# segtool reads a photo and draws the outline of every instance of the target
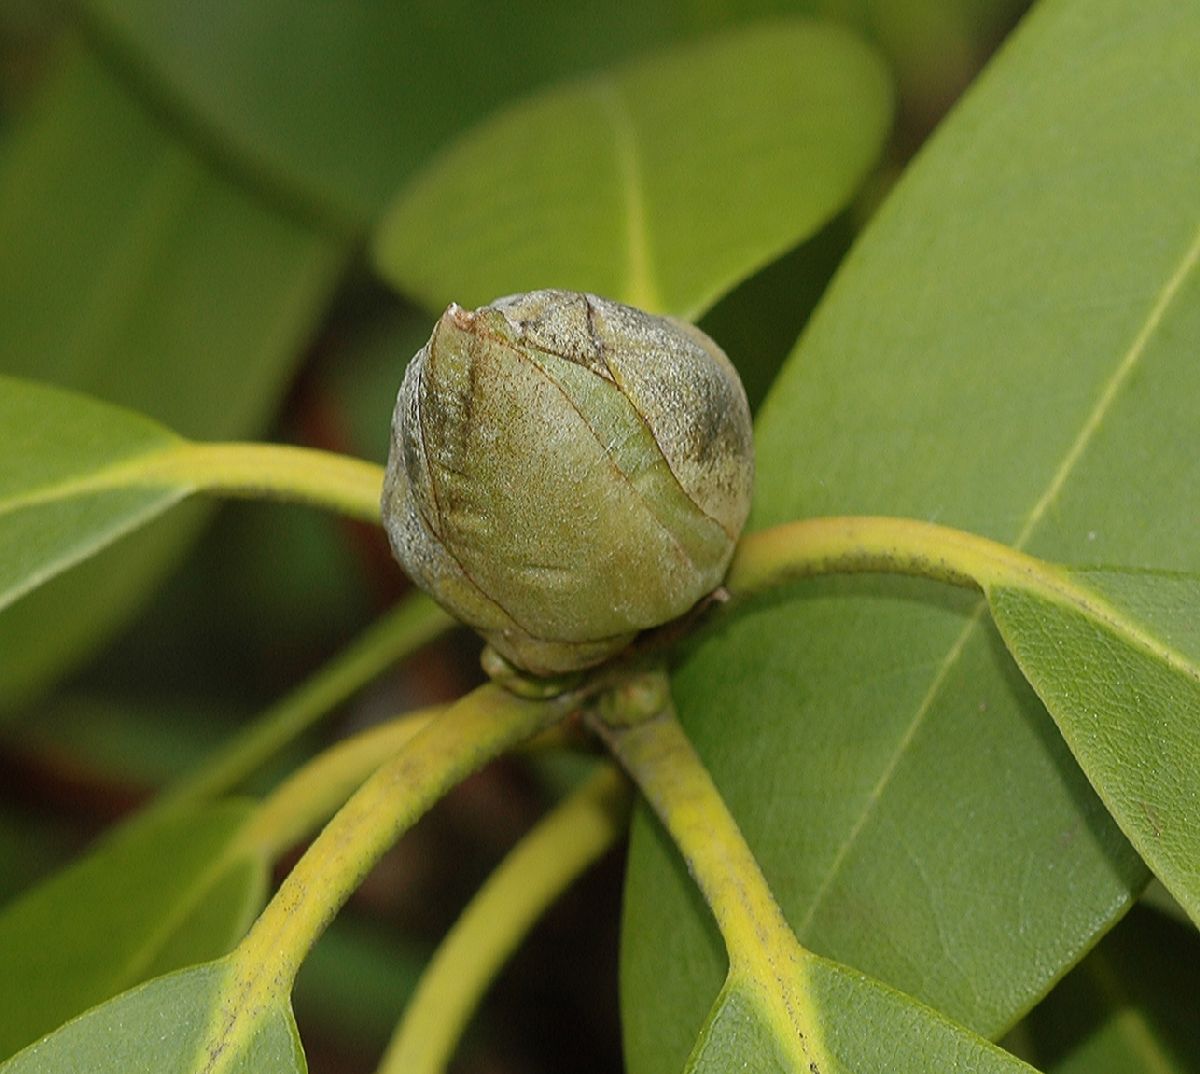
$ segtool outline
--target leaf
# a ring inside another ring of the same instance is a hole
[[[822,1016],[823,1048],[831,1060],[830,1070],[856,1074],[887,1070],[891,1074],[924,1074],[929,1071],[967,1070],[975,1074],[1032,1073],[1031,1067],[917,1002],[848,968],[822,959],[814,959],[810,970],[816,1002],[826,1013]]]
[[[0,377],[0,608],[11,603],[27,591],[166,509],[187,494],[185,486],[142,487],[103,479],[108,474],[183,443],[163,427],[139,415],[60,390]]]
[[[129,1074],[134,1071],[174,1074],[303,1074],[308,1071],[287,997],[273,997],[233,1040],[222,1040],[223,1051],[212,1050],[213,1028],[222,1013],[222,1004],[236,980],[232,961],[224,958],[156,979],[97,1007],[0,1065],[1,1074],[61,1074],[65,1071],[86,1071],[90,1074]]]
[[[501,9],[478,3],[400,5],[342,4],[334,11],[318,1],[269,0],[250,6],[231,0],[208,3],[202,13],[190,3],[137,0],[88,0],[91,29],[151,84],[160,96],[254,174],[357,229],[364,228],[406,177],[458,128],[482,117],[496,103],[546,80],[609,61],[686,28],[671,3],[657,2],[634,14],[613,3],[561,3],[551,7],[532,0],[516,0]],[[446,79],[446,63],[452,56],[454,79]]]
[[[890,115],[890,88],[881,63],[868,48],[837,27],[792,20],[743,29],[549,91],[508,109],[461,139],[412,181],[389,211],[376,238],[376,261],[390,281],[435,309],[452,300],[473,307],[503,294],[549,286],[588,290],[632,304],[693,319],[738,281],[815,231],[848,201],[883,146]]]
[[[340,907],[392,843],[454,785],[505,750],[564,718],[579,699],[570,693],[543,702],[520,698],[495,685],[484,685],[463,698],[435,720],[430,720],[360,786],[306,851],[234,951],[220,961],[160,979],[109,1001],[0,1066],[0,1071],[59,1070],[78,1057],[97,1058],[105,1038],[125,1027],[111,1057],[83,1070],[195,1071],[204,1074],[230,1071],[303,1071],[305,1066],[288,1000],[299,965]],[[330,769],[337,784],[351,773],[340,759]],[[317,793],[332,793],[334,788],[318,778]],[[272,834],[260,831],[247,833],[252,841]],[[363,755],[354,747],[353,769]]]
[[[745,0],[717,5],[685,5],[673,0],[645,0],[634,8],[613,0],[574,0],[548,5],[535,0],[512,0],[502,7],[473,0],[398,5],[357,3],[339,5],[335,15],[320,0],[263,0],[251,6],[234,0],[210,0],[202,10],[184,0],[90,0],[84,6],[90,31],[182,124],[195,129],[224,159],[236,161],[246,176],[360,232],[370,224],[397,189],[447,141],[504,102],[583,71],[600,70],[640,53],[779,12],[772,0]],[[787,9],[836,18],[879,40],[909,97],[906,108],[922,121],[955,93],[982,54],[1024,6],[1024,0],[923,0],[880,7],[869,0],[806,0]]]
[[[1010,651],[1054,718],[1081,767],[1137,850],[1192,918],[1200,925],[1200,684],[1200,577],[1147,571],[1069,571],[1062,590],[997,585],[987,591],[991,609]]]
[[[1041,1066],[1050,1074],[1193,1074],[1200,1069],[1200,1028],[1190,1004],[1180,998],[1195,996],[1200,985],[1200,949],[1195,930],[1137,907],[1051,993],[1023,1023]]]
[[[1031,1069],[945,1017],[865,975],[816,956],[798,944],[725,803],[672,712],[668,698],[656,715],[630,721],[624,713],[615,721],[593,716],[590,724],[627,771],[675,843],[691,877],[710,908],[725,945],[729,967],[724,987],[700,1032],[686,1069],[691,1074],[746,1070],[764,1074],[867,1074],[884,1069],[892,1074],[921,1074],[932,1069],[968,1069],[986,1074]]]
[[[1193,131],[1200,129],[1200,97],[1182,91],[1200,65],[1200,11],[1188,5],[1049,0],[1031,15],[915,163],[851,253],[760,415],[754,528],[799,516],[883,513],[945,521],[1059,561],[1124,562],[1200,571],[1192,490],[1200,485],[1197,232],[1200,216]],[[965,595],[913,580],[856,577],[805,582],[790,599],[747,616],[695,649],[675,679],[680,711],[803,944],[897,986],[989,1037],[1009,1026],[1121,913],[1147,874],[1089,787],[1032,691],[1021,682],[981,610]],[[677,1071],[723,977],[718,945],[669,850],[643,821],[635,826],[626,906],[623,1003],[630,1074]]]
[[[730,977],[712,1009],[686,1068],[686,1074],[726,1074],[733,1069],[751,1074],[843,1074],[926,1074],[930,1071],[968,1070],[975,1074],[1031,1074],[1030,1066],[908,997],[846,967],[811,956],[804,961],[804,991],[810,998],[819,1028],[804,1042],[801,1056],[781,1036],[761,998],[759,983]]]
[[[480,120],[501,103],[582,71],[602,69],[638,53],[779,10],[768,0],[748,0],[709,8],[681,5],[673,0],[647,0],[635,9],[612,0],[575,0],[549,5],[533,0],[513,0],[501,8],[474,0],[399,5],[341,4],[335,13],[317,0],[264,0],[251,6],[232,0],[213,0],[201,11],[184,0],[88,0],[88,26],[109,52],[117,54],[163,103],[254,178],[357,230],[365,229],[404,181],[455,133]],[[941,56],[963,50],[961,0],[940,0],[928,22],[948,46]],[[848,12],[855,22],[890,21]],[[843,6],[809,3],[804,8]],[[884,25],[885,38],[897,35]]]
[[[138,415],[57,389],[0,377],[0,446],[11,460],[0,469],[0,608],[199,489],[305,500],[377,522],[382,469],[377,465],[315,450],[263,444],[194,444],[177,437]]]
[[[250,803],[224,802],[133,826],[104,842],[77,863],[57,873],[4,908],[0,915],[0,1056],[6,1056],[96,1004],[154,975],[225,953],[242,934],[265,898],[268,861],[236,840],[252,811]]]
[[[1200,786],[1193,746],[1195,724],[1200,716],[1200,633],[1195,618],[1200,605],[1200,575],[1144,570],[1064,568],[967,532],[913,519],[851,517],[798,520],[744,536],[724,583],[731,601],[772,592],[799,578],[828,573],[885,570],[926,575],[983,590],[1011,654],[1040,695],[1087,776],[1141,854],[1179,898],[1175,911],[1200,917],[1200,841],[1191,833],[1200,817],[1195,803]]]
[[[267,204],[197,155],[88,53],[67,47],[58,70],[7,143],[0,171],[0,329],[5,341],[0,372],[51,381],[145,412],[183,434],[211,438],[242,436],[260,428],[273,409],[302,344],[320,313],[344,257],[344,247]],[[130,547],[35,596],[0,617],[0,708],[12,709],[100,642],[135,607],[192,536],[196,522],[182,517],[138,537]]]

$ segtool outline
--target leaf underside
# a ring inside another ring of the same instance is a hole
[[[184,435],[217,439],[249,436],[260,429],[271,412],[344,257],[343,246],[279,211],[200,157],[94,55],[68,43],[24,123],[6,140],[0,178],[0,322],[5,328],[0,373],[51,382],[144,412]],[[13,712],[106,638],[148,593],[195,533],[197,516],[189,512],[142,532],[118,549],[39,590],[0,615],[0,712]],[[77,437],[65,424],[58,429],[64,443],[48,456],[59,461]],[[31,473],[39,466],[30,451],[10,458]],[[141,505],[150,514],[162,505],[152,498]],[[84,461],[92,454],[87,444],[76,444]],[[111,513],[130,518],[127,503]],[[10,567],[0,552],[0,577]]]
[[[1163,0],[1131,7],[1116,0],[1049,0],[1034,11],[916,161],[850,255],[766,404],[758,424],[759,477],[752,528],[807,515],[888,514],[936,520],[999,539],[1057,562],[1112,562],[1200,571],[1192,489],[1200,486],[1200,365],[1194,359],[1200,335],[1200,204],[1194,131],[1200,128],[1200,97],[1188,90],[1200,65],[1200,10]],[[681,716],[744,831],[801,943],[907,991],[989,1037],[1003,1032],[1123,911],[1148,874],[1093,791],[975,598],[914,580],[855,577],[804,582],[787,599],[749,614],[697,648],[675,678]],[[631,1074],[666,1074],[680,1068],[725,972],[719,943],[670,848],[644,816],[634,827],[626,908],[623,1005]]]
[[[1031,1067],[917,1002],[853,970],[824,959],[812,957],[804,959],[804,982],[800,987],[816,1011],[825,1012],[799,1048],[783,1038],[761,998],[761,983],[729,978],[710,1013],[686,1068],[687,1074],[722,1074],[734,1070],[755,1074],[857,1074],[925,1074],[933,1070],[969,1070],[975,1074],[1030,1074]]]
[[[60,1074],[66,1070],[96,1074],[129,1074],[135,1070],[163,1074],[302,1074],[308,1070],[287,998],[272,1001],[237,1038],[225,1041],[219,1056],[204,1046],[211,1029],[221,1015],[231,978],[228,959],[196,966],[146,983],[88,1012],[0,1066],[1,1074]]]
[[[1200,614],[1200,577],[1144,571],[1072,571],[1069,578],[1095,601],[1085,608],[1053,599],[1050,595],[1013,588],[998,588],[989,592],[990,606],[1011,652],[1055,719],[1077,760],[1134,846],[1196,923],[1200,925]]]
[[[219,803],[114,834],[78,862],[50,877],[0,911],[0,1056],[7,1056],[91,1007],[155,975],[225,953],[240,936],[262,904],[267,887],[267,863],[248,852],[230,856],[228,849],[252,811],[250,803]]]

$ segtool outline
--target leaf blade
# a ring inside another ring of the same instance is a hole
[[[204,807],[122,832],[5,907],[0,914],[0,942],[5,952],[0,982],[0,1055],[7,1056],[89,1008],[163,970],[177,968],[182,962],[222,955],[243,932],[266,894],[266,862],[244,847],[235,848],[238,835],[252,813],[250,804],[226,802]]]
[[[50,381],[146,412],[184,434],[218,438],[248,435],[265,421],[345,256],[343,246],[277,210],[201,158],[94,55],[68,40],[59,65],[8,142],[0,173],[0,311],[6,345],[0,360],[0,372]],[[198,513],[157,525],[70,579],[62,578],[0,616],[0,707],[13,711],[97,643],[135,606],[195,532]]]
[[[1131,842],[1196,923],[1200,923],[1200,811],[1196,807],[1199,760],[1194,729],[1200,716],[1200,661],[1160,639],[1153,622],[1139,623],[1088,587],[1083,592],[1096,598],[1089,606],[1054,599],[1055,595],[999,585],[988,592],[990,605],[1008,647],[1055,720],[1084,771]],[[1103,591],[1127,595],[1136,592],[1141,609],[1166,608],[1171,626],[1186,627],[1180,612],[1200,608],[1200,578],[1151,572],[1087,571],[1067,575],[1083,588],[1100,580]],[[1173,638],[1195,654],[1200,637],[1194,626]]]
[[[220,1053],[213,1051],[213,1027],[221,1017],[223,1001],[238,982],[230,960],[222,959],[152,980],[97,1007],[0,1064],[2,1074],[52,1074],[66,1070],[85,1070],[101,1074],[126,1074],[133,1070],[152,1070],[161,1074],[199,1074],[219,1070],[223,1074],[256,1074],[265,1070],[277,1074],[306,1074],[307,1067],[287,997],[272,999],[235,1039],[219,1041],[224,1047]]]
[[[1200,1066],[1200,1027],[1180,997],[1196,993],[1199,946],[1195,929],[1143,907],[1137,907],[1031,1012],[1023,1025],[1039,1064],[1050,1074],[1193,1074]]]
[[[794,20],[750,28],[616,70],[610,75],[560,87],[513,107],[464,137],[402,191],[377,235],[376,259],[386,277],[435,308],[452,299],[474,306],[504,293],[550,285],[593,291],[636,305],[694,318],[743,277],[816,230],[846,203],[883,144],[890,115],[890,90],[879,63],[867,48],[839,28]]]
[[[0,607],[7,605],[37,585],[158,514],[180,499],[184,491],[170,488],[95,488],[89,482],[104,471],[183,443],[163,427],[139,415],[74,394],[0,376],[0,481]]]
[[[370,521],[378,521],[381,466],[321,451],[266,444],[196,444],[185,441],[138,414],[69,392],[0,376],[0,446],[9,461],[0,472],[0,608],[154,517],[189,494],[200,489],[298,499],[331,507]]]
[[[1200,333],[1195,272],[1185,273],[1165,307],[1161,300],[1188,259],[1200,217],[1189,134],[1200,121],[1200,104],[1178,93],[1198,61],[1196,13],[1165,3],[1140,8],[1134,23],[1119,4],[1042,3],[923,153],[852,252],[761,414],[755,528],[800,515],[893,514],[940,520],[1012,543],[1062,471],[1065,477],[1027,535],[1029,550],[1048,558],[1200,567],[1183,489],[1200,481],[1193,401],[1200,387],[1192,343]],[[901,987],[987,1035],[1002,1031],[1124,910],[1147,874],[1081,776],[1032,691],[1020,682],[972,603],[919,583],[840,578],[803,584],[794,602],[752,615],[694,654],[677,679],[679,706],[803,943]],[[712,950],[667,856],[640,823],[633,846],[627,967],[631,1071],[664,1070],[681,1061],[681,1042],[655,1037],[654,1025],[697,1022],[715,988]],[[1079,438],[1141,332],[1146,344],[1085,438]],[[671,984],[648,968],[665,944],[673,967]]]

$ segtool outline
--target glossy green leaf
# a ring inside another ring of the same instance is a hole
[[[1191,1074],[1200,1071],[1200,1023],[1189,1000],[1200,991],[1200,940],[1194,928],[1137,907],[1051,993],[1023,1023],[1025,1035],[1040,1067],[1050,1074]]]
[[[1200,924],[1200,678],[1200,576],[1141,571],[1069,571],[1066,582],[1079,594],[1074,601],[1052,591],[999,587],[988,590],[990,606],[1010,651],[1054,718],[1080,764],[1131,842],[1180,904]]]
[[[31,383],[0,377],[0,607],[6,606],[31,589],[168,508],[186,494],[185,486],[140,487],[117,481],[103,482],[104,475],[183,443],[180,439],[158,424],[139,415],[82,396]]]
[[[851,1074],[871,1074],[884,1070],[892,1074],[923,1074],[930,1071],[966,1070],[976,1074],[1031,1074],[1031,1067],[932,1010],[858,972],[822,959],[814,959],[810,970],[816,1002],[821,1009],[822,1048],[830,1061],[818,1069]]]
[[[251,6],[234,0],[211,0],[201,10],[183,0],[87,0],[88,24],[105,48],[130,66],[168,108],[249,175],[352,227],[362,230],[408,177],[438,148],[503,102],[581,71],[599,70],[644,51],[784,10],[824,10],[911,50],[911,34],[895,33],[905,21],[858,9],[862,1],[781,4],[776,0],[747,0],[708,7],[663,0],[647,0],[635,8],[610,0],[567,0],[549,6],[536,0],[513,0],[501,7],[473,0],[421,0],[403,5],[345,2],[334,11],[319,0],[264,0]],[[959,0],[920,4],[936,44],[919,58],[925,72],[943,57],[957,67],[971,47]],[[993,1],[983,26],[997,18]]]
[[[1137,849],[1176,898],[1175,909],[1200,920],[1200,838],[1194,834],[1199,820],[1200,777],[1194,731],[1200,714],[1200,575],[1144,569],[1074,569],[1056,565],[977,535],[919,520],[857,516],[798,520],[743,537],[725,581],[732,600],[771,592],[797,579],[831,571],[884,570],[927,575],[981,589],[1011,654],[1050,712],[1084,772]]]
[[[223,1074],[304,1074],[308,1070],[287,998],[273,998],[234,1039],[222,1041],[223,1048],[218,1054],[213,1046],[213,1027],[222,1015],[222,1004],[235,980],[230,959],[200,965],[154,980],[101,1005],[0,1065],[1,1074],[63,1074],[66,1070],[99,1074],[129,1074],[143,1071],[158,1074],[202,1074],[218,1070]]]
[[[47,386],[0,376],[0,448],[7,462],[0,464],[0,610],[195,491],[209,490],[294,499],[325,506],[372,522],[378,519],[382,466],[334,454],[271,444],[202,444],[185,441],[145,418],[113,406]],[[81,595],[71,613],[85,618],[104,593]]]
[[[1030,1074],[1032,1067],[906,996],[848,968],[821,958],[804,959],[805,992],[810,996],[816,1015],[816,1029],[803,1044],[800,1056],[779,1038],[760,996],[758,983],[730,978],[710,1013],[686,1068],[686,1074],[726,1074],[734,1070],[755,1074],[850,1074],[927,1074],[931,1071],[969,1070],[974,1074]]]
[[[1112,562],[1200,570],[1193,495],[1200,482],[1200,362],[1199,190],[1194,132],[1200,128],[1200,97],[1186,90],[1200,66],[1200,9],[1163,0],[1132,6],[1114,0],[1048,0],[1029,17],[915,163],[850,255],[761,414],[754,528],[804,515],[889,514],[938,519],[1064,562]],[[698,646],[675,680],[680,711],[802,943],[901,988],[989,1037],[1008,1027],[1121,912],[1147,876],[972,598],[925,582],[861,577],[804,582],[791,599],[754,612]],[[723,978],[719,947],[669,850],[644,822],[635,828],[627,906],[624,1004],[630,1074],[677,1071]]]
[[[908,99],[906,109],[922,124],[952,97],[1026,0],[896,0],[883,6],[871,0],[740,0],[714,5],[645,0],[634,7],[615,0],[513,0],[501,6],[475,0],[416,0],[402,5],[347,1],[333,10],[321,0],[209,0],[202,10],[184,0],[89,0],[83,6],[95,35],[176,116],[248,175],[360,230],[366,226],[405,180],[441,146],[502,103],[578,72],[600,70],[640,53],[757,18],[798,11],[838,19],[877,40],[889,56]]]
[[[391,282],[436,309],[453,300],[472,307],[504,294],[551,285],[591,291],[636,305],[694,318],[741,279],[815,231],[849,200],[882,147],[889,124],[891,91],[881,61],[857,39],[833,25],[789,20],[732,32],[545,92],[503,112],[455,143],[405,188],[385,219],[376,242],[376,260]]]
[[[265,898],[268,863],[250,847],[236,841],[251,812],[250,803],[225,802],[165,817],[121,831],[72,866],[57,873],[0,911],[0,1056],[7,1056],[96,1004],[152,976],[225,953],[242,934]]]
[[[467,0],[429,0],[401,5],[354,2],[331,7],[320,0],[270,0],[249,6],[236,0],[217,0],[199,8],[183,0],[90,0],[85,6],[93,32],[153,85],[155,93],[259,178],[361,230],[411,172],[451,135],[511,95],[582,68],[606,63],[652,41],[686,31],[690,17],[659,1],[634,14],[611,3],[568,2],[549,6],[534,0],[517,0],[500,8]]]
[[[192,493],[201,489],[304,500],[377,522],[382,466],[334,454],[271,444],[201,444],[185,441],[139,415],[55,388],[0,376],[0,447],[6,459],[0,471],[0,608]]]
[[[885,1069],[890,1074],[922,1074],[929,1070],[965,1069],[987,1074],[1030,1069],[965,1028],[955,1025],[937,1012],[859,972],[818,957],[798,944],[728,809],[667,703],[657,715],[632,722],[593,719],[592,725],[638,787],[678,850],[719,928],[728,957],[726,982],[699,1034],[686,1068],[689,1074],[747,1070],[763,1074],[871,1074]]]
[[[0,169],[0,371],[65,385],[144,412],[185,435],[228,439],[257,431],[274,408],[293,362],[324,304],[344,257],[344,248],[266,203],[196,154],[91,56],[69,47],[61,57],[61,66],[8,141]],[[128,614],[177,555],[196,527],[183,518],[139,535],[134,546],[51,586],[0,617],[0,708],[11,708],[93,647]]]

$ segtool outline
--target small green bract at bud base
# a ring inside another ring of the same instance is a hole
[[[477,629],[512,664],[541,676],[598,664],[627,645],[637,632],[677,618],[720,584],[748,513],[753,481],[753,433],[745,394],[730,361],[714,342],[693,326],[588,294],[548,289],[504,298],[472,312],[451,304],[408,368],[396,403],[382,512],[395,555],[413,579],[458,618]]]

